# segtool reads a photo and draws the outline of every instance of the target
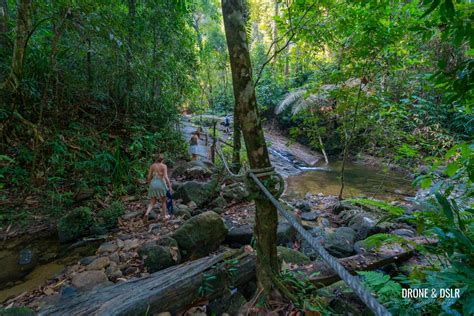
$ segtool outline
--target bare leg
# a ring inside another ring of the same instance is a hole
[[[148,216],[151,211],[155,205],[157,201],[158,200],[154,197],[152,197],[149,204],[145,214],[144,217],[147,221],[148,217]]]
[[[167,219],[168,217],[167,212],[166,197],[161,197],[161,207],[162,215],[163,219]]]

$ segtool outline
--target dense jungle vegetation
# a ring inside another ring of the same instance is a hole
[[[418,310],[435,314],[468,315],[474,313],[474,236],[473,203],[474,157],[473,152],[474,118],[472,112],[474,92],[473,28],[474,8],[469,0],[246,0],[244,17],[258,107],[266,129],[277,129],[293,139],[329,156],[355,160],[369,157],[414,173],[414,185],[429,192],[421,202],[424,211],[406,215],[405,220],[417,224],[420,231],[433,232],[440,242],[426,251],[440,258],[430,271],[415,271],[409,278],[396,280],[398,285],[461,288],[466,295],[459,301],[415,306],[401,300],[393,300],[393,284],[373,276],[368,283],[381,300],[403,316]],[[187,156],[187,143],[182,140],[179,126],[182,114],[233,114],[235,106],[231,67],[220,2],[216,0],[169,1],[161,0],[96,1],[92,0],[0,0],[0,225],[2,229],[44,220],[53,221],[79,205],[99,210],[114,198],[135,192],[145,179],[147,168],[158,152],[164,153],[170,164]]]

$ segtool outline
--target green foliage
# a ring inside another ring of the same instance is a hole
[[[119,201],[113,201],[110,206],[102,210],[97,214],[106,229],[111,229],[116,227],[117,225],[118,219],[125,213],[126,209],[124,205]]]
[[[402,207],[398,206],[395,206],[383,201],[373,199],[363,198],[356,198],[354,199],[346,199],[345,201],[349,202],[349,203],[362,205],[375,207],[387,212],[391,215],[396,216],[404,215],[405,211]]]
[[[87,207],[80,207],[75,209],[74,209],[60,218],[57,226],[59,238],[60,242],[68,242],[88,234],[90,229],[94,223],[93,215],[91,209]]]
[[[385,245],[389,243],[397,243],[401,245],[405,245],[410,244],[410,242],[404,238],[400,236],[392,234],[383,233],[379,233],[370,236],[363,241],[364,246],[368,249],[373,248],[371,247],[378,248],[383,245]]]

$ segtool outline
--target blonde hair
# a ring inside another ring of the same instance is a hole
[[[165,159],[163,154],[161,153],[156,156],[156,161],[160,163],[162,163],[164,160]]]

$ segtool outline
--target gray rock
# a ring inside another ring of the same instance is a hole
[[[227,204],[226,200],[221,196],[219,196],[211,202],[211,205],[215,207],[225,208]]]
[[[125,251],[129,251],[136,248],[140,245],[140,241],[137,239],[127,239],[129,240],[125,240],[124,243],[123,250]]]
[[[82,265],[86,265],[84,266],[88,265],[94,261],[97,257],[98,256],[88,256],[83,258],[78,262]]]
[[[206,167],[197,166],[193,166],[185,171],[186,180],[187,179],[204,179],[209,178],[212,174],[212,172]]]
[[[78,273],[72,276],[71,282],[74,287],[80,290],[89,290],[98,285],[101,283],[108,281],[106,274],[102,271],[96,271],[86,271]]]
[[[354,243],[354,250],[356,254],[362,254],[370,252],[373,248],[374,247],[367,247],[365,244],[364,240],[360,240],[362,241],[356,241],[358,242]]]
[[[100,246],[97,251],[98,254],[101,254],[109,252],[109,253],[114,252],[118,249],[117,243],[113,241],[109,241],[102,244]]]
[[[111,262],[110,264],[105,271],[106,274],[108,278],[113,280],[122,276],[122,273],[118,266],[115,262]]]
[[[414,230],[401,228],[402,229],[397,229],[390,232],[392,234],[404,237],[410,237],[408,238],[414,237],[416,236],[416,232]]]
[[[372,216],[365,212],[359,212],[351,217],[347,225],[352,228],[356,231],[356,240],[361,240],[366,238],[369,236],[377,233],[386,232],[386,228],[385,225],[377,225],[378,221],[379,221],[377,217]]]
[[[210,252],[215,251],[224,240],[227,234],[227,229],[221,217],[217,214],[211,211],[208,211],[191,218],[182,225],[171,237],[177,241],[180,250],[183,257],[194,259],[208,255]]]
[[[120,264],[120,257],[118,253],[112,253],[109,257],[110,261],[118,264],[119,262]]]
[[[156,212],[152,210],[149,214],[148,217],[149,220],[157,220],[158,218],[158,216]]]
[[[174,195],[176,199],[182,199],[184,203],[194,202],[198,207],[200,207],[213,198],[215,193],[214,190],[218,182],[213,181],[207,182],[189,181],[177,188]]]
[[[353,228],[345,227],[341,227],[337,229],[326,238],[324,246],[329,253],[334,256],[340,258],[346,257],[352,255],[354,252],[354,247],[353,249],[356,233]]]
[[[253,225],[247,224],[239,226],[233,226],[229,228],[229,231],[225,239],[225,242],[230,245],[240,246],[250,244],[253,236]],[[288,222],[284,221],[279,221],[277,229],[277,241],[278,245],[285,245],[292,240],[295,234],[294,230]]]
[[[177,246],[177,242],[173,239],[168,237],[163,239],[158,242],[150,242],[144,245],[140,248],[138,252],[143,261],[146,268],[151,273],[161,270],[179,263],[181,260],[181,255],[179,250]]]
[[[143,215],[144,213],[141,211],[134,211],[136,212],[132,212],[124,213],[126,214],[122,215],[122,219],[125,220],[130,220],[139,216]]]
[[[317,212],[306,212],[301,214],[301,219],[307,221],[315,221],[321,215]]]
[[[100,257],[98,258],[97,258],[89,264],[86,266],[86,270],[90,271],[93,270],[99,270],[103,269],[109,265],[110,263],[110,259],[107,257]]]
[[[242,201],[247,199],[249,195],[249,193],[246,188],[244,184],[240,183],[233,183],[235,184],[228,185],[223,188],[222,189],[222,193],[223,197],[227,202],[236,201]]]

